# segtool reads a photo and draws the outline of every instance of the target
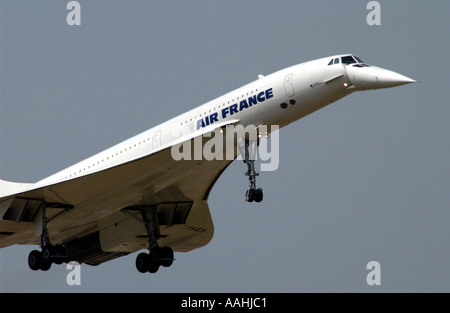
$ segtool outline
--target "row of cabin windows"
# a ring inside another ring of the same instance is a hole
[[[217,106],[217,110],[218,108],[223,107],[227,104],[233,103],[235,100],[234,97],[231,101],[230,99],[226,104],[225,102],[221,105]],[[247,96],[251,95],[258,92],[258,89],[256,89],[246,93]],[[78,172],[79,174],[86,171],[86,170],[91,168],[90,164],[87,168],[86,167],[81,170],[81,168]],[[78,174],[75,171],[74,173],[67,176],[64,178],[66,179],[74,177]],[[243,98],[246,96],[243,93],[241,97],[237,96],[236,100],[240,100],[238,99]],[[120,150],[120,152],[116,152],[115,155],[116,156],[123,153],[123,150]],[[214,110],[215,112],[216,108],[215,106],[214,108],[209,110],[209,113]],[[134,145],[134,147],[137,147],[137,145],[141,145],[141,141],[140,143]],[[202,117],[202,116],[201,112],[198,116],[198,117]],[[146,142],[145,138],[142,142],[142,144]],[[104,163],[105,159],[102,159],[101,163]],[[98,161],[96,165],[100,165],[100,161]],[[95,161],[92,165],[92,167],[95,167]],[[208,112],[204,112],[205,117],[206,116]],[[185,120],[184,123],[187,124],[188,120]],[[112,153],[111,158],[114,158],[114,153],[113,155]],[[150,138],[146,139],[149,143],[150,139]],[[128,147],[131,151],[132,147],[132,146]],[[127,148],[123,149],[126,153],[127,149]],[[189,121],[190,121],[194,120],[191,117]],[[110,159],[110,157],[107,157],[106,160]],[[182,121],[180,125],[184,125]],[[195,120],[197,117],[197,115],[195,115]]]
[[[222,105],[218,105],[217,108],[218,109],[221,107],[225,107],[225,105],[227,105],[231,103],[234,103],[235,99],[234,98],[233,99],[226,102],[222,103]],[[246,96],[249,96],[253,94],[258,92],[258,89],[256,89],[246,93]],[[198,114],[200,115],[195,115],[192,119],[192,116],[189,120],[191,123],[193,120],[193,119],[197,119],[197,117],[201,118],[202,117],[202,113]],[[241,99],[239,98],[244,98],[245,96],[243,93],[241,97],[239,95],[236,99],[237,100]],[[187,124],[188,122],[188,120],[185,120],[185,121],[180,123],[180,125]],[[209,113],[216,110],[216,107],[213,107],[215,108],[209,110]],[[203,116],[207,116],[207,112],[204,112]]]
[[[145,138],[141,143],[141,141],[133,146],[129,146],[129,148],[127,148],[123,149],[118,152],[111,154],[111,157],[106,157],[106,161],[107,160],[114,158],[114,156],[117,156],[122,153],[132,149],[133,147],[135,148],[146,142],[150,142],[150,138],[147,138],[147,141]],[[97,161],[97,163],[93,162],[91,167],[91,165],[89,165],[78,171],[79,174],[86,171],[87,169],[89,170],[92,166],[92,168],[96,166],[96,165],[100,165],[100,163],[104,163],[105,159],[100,160],[102,161]],[[78,174],[77,173],[76,171],[68,176],[65,177],[65,180],[66,179],[74,177]]]

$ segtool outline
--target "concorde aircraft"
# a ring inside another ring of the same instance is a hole
[[[42,180],[35,183],[16,183],[0,180],[0,248],[15,244],[40,245],[40,250],[31,251],[28,258],[29,267],[33,270],[47,271],[52,265],[72,261],[95,265],[147,248],[150,253],[140,252],[135,259],[138,272],[156,272],[159,268],[172,266],[175,252],[186,252],[206,245],[213,238],[213,225],[207,201],[212,188],[222,173],[240,153],[247,168],[249,187],[245,194],[245,201],[260,202],[263,198],[262,189],[256,186],[254,159],[250,157],[249,146],[256,141],[246,133],[241,136],[229,136],[234,144],[219,146],[225,149],[233,149],[230,158],[173,158],[174,147],[181,147],[186,152],[192,143],[206,145],[212,133],[225,135],[231,132],[230,127],[240,125],[255,131],[260,137],[262,125],[285,126],[356,91],[395,87],[416,81],[389,70],[369,65],[354,55],[342,54],[310,61],[286,68],[266,76],[260,75],[256,80],[148,130]]]

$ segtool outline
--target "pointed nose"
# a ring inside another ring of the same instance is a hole
[[[367,90],[374,89],[389,88],[417,82],[417,81],[395,72],[381,68],[372,66],[368,67],[363,67],[347,66],[346,68],[350,79],[357,90]]]
[[[376,77],[380,86],[380,88],[385,88],[394,87],[416,82],[418,82],[414,80],[398,73],[388,70],[381,70]]]

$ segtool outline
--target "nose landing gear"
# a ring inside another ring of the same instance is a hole
[[[244,174],[249,177],[249,187],[246,193],[245,197],[245,201],[250,202],[261,202],[263,199],[263,192],[261,188],[256,188],[256,176],[259,176],[259,173],[256,173],[254,164],[255,160],[256,153],[257,141],[251,141],[245,140],[245,142],[240,145],[241,149],[241,153],[243,148],[244,161],[247,165],[247,172]]]
[[[247,191],[246,193],[245,200],[248,202],[253,202],[253,201],[257,202],[261,202],[263,199],[263,195],[262,188],[255,188],[250,187]]]

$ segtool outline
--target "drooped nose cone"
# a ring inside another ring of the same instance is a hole
[[[372,66],[368,67],[346,66],[347,73],[354,86],[356,87],[356,90],[365,90],[387,88],[394,87],[417,82],[417,81],[395,72],[381,68]]]

